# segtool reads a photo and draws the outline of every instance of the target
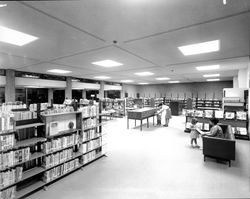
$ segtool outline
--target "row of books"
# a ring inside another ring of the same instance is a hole
[[[78,133],[74,133],[74,134],[67,136],[62,137],[55,139],[50,140],[52,141],[48,141],[43,144],[43,153],[47,154],[67,147],[72,146],[79,143],[79,137]]]
[[[101,155],[101,151],[92,151],[88,153],[83,155],[82,158],[82,164],[86,164],[91,161],[95,159],[96,158]]]
[[[10,112],[0,112],[0,135],[2,132],[3,134],[5,130],[6,131],[13,130],[14,128],[14,114]]]
[[[0,112],[9,112],[13,109],[26,109],[27,107],[27,105],[20,102],[10,102],[6,103],[3,103],[0,107]]]
[[[47,115],[59,113],[63,113],[74,112],[74,108],[71,106],[66,106],[66,108],[64,104],[63,107],[58,107],[54,108],[56,105],[54,105],[53,104],[53,109],[49,109],[45,110],[40,114],[43,115]]]
[[[83,132],[82,138],[82,142],[89,141],[87,140],[93,139],[101,135],[100,134],[97,130],[98,129],[90,129],[90,130]]]
[[[31,156],[30,149],[30,148],[28,147],[21,149],[13,151],[12,151],[5,153],[1,153],[0,156],[0,169],[2,170],[7,168],[11,166],[14,166],[19,163],[25,162],[29,160]]]
[[[33,111],[19,111],[21,112],[17,111],[19,112],[13,112],[15,121],[25,120],[32,119],[37,119],[37,112]]]
[[[214,117],[220,119],[232,119],[243,120],[247,120],[247,112],[243,111],[232,111],[214,110],[187,110],[186,112],[186,116],[197,117],[213,118]]]
[[[40,103],[40,110],[44,110],[49,109],[47,108],[51,106],[51,103]],[[32,111],[37,111],[37,104],[30,104],[29,106],[29,110]]]
[[[12,184],[21,180],[22,179],[23,171],[23,167],[17,167],[14,169],[3,172],[0,172],[0,187],[3,188]]]
[[[83,120],[82,125],[83,123],[83,127],[84,129],[92,127],[97,125],[97,119],[95,118],[90,118]]]
[[[1,135],[0,138],[0,151],[11,149],[12,149],[15,144],[16,140],[15,142],[15,135],[13,134],[9,134],[7,135]]]
[[[57,153],[46,156],[43,159],[43,167],[47,169],[48,168],[55,166],[72,158],[73,156],[73,148],[69,148],[71,149],[67,149]]]
[[[81,107],[79,111],[83,112],[82,113],[82,117],[89,117],[96,116],[98,112],[99,108],[98,110],[98,106],[92,105],[94,106],[89,106]]]
[[[248,135],[247,128],[243,127],[232,127],[232,131],[234,134],[241,135]]]
[[[90,141],[82,144],[79,149],[79,152],[83,153],[87,153],[87,152],[92,150],[100,146],[101,146],[102,141],[101,136],[100,138],[93,140]]]
[[[59,166],[45,172],[43,177],[43,181],[46,183],[47,183],[67,173],[73,170],[78,167],[79,167],[80,163],[79,162],[79,158],[78,158],[76,159],[75,159],[69,162],[63,164]]]
[[[16,186],[12,186],[14,187],[11,187],[2,191],[0,191],[0,199],[14,199],[16,195]]]

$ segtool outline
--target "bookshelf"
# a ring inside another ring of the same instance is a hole
[[[222,107],[222,101],[217,99],[202,99],[196,98],[195,103],[195,108],[198,109],[203,109],[207,110],[209,109],[214,110],[221,109]]]
[[[103,111],[107,114],[112,114],[112,116],[117,117],[121,117],[125,116],[125,99],[112,99],[107,98],[100,100],[101,106]]]
[[[1,160],[6,160],[0,162],[0,199],[14,199],[23,198],[37,190],[43,188],[65,176],[94,161],[104,156],[106,147],[105,136],[102,132],[102,124],[99,107],[95,105],[91,106],[86,106],[78,111],[69,112],[68,109],[60,110],[51,109],[50,111],[44,110],[43,115],[40,114],[40,105],[38,105],[37,118],[33,118],[25,120],[21,120],[14,122],[7,122],[9,126],[3,125],[6,128],[0,131]],[[14,114],[6,114],[9,118],[5,121],[12,121]]]
[[[189,128],[191,124],[191,119],[195,117],[198,121],[198,125],[200,125],[201,130],[205,131],[209,131],[210,129],[209,123],[210,119],[210,118],[214,117],[218,118],[220,123],[225,124],[233,126],[232,127],[233,132],[236,139],[241,139],[248,140],[250,139],[248,125],[248,116],[247,112],[243,111],[235,111],[217,110],[213,110],[210,109],[206,110],[190,110],[186,112],[186,123],[184,132],[190,133],[190,129]]]

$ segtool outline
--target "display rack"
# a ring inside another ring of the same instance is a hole
[[[207,131],[211,130],[209,124],[210,118],[214,117],[218,118],[220,123],[228,125],[231,125],[235,138],[240,139],[248,140],[250,139],[248,127],[248,116],[247,112],[243,111],[233,111],[213,110],[191,110],[186,112],[186,119],[185,128],[184,132],[190,133],[191,118],[196,118],[198,121],[198,126],[200,126],[201,130]]]
[[[22,120],[16,122],[12,129],[6,129],[0,133],[1,159],[6,161],[1,161],[0,199],[14,199],[23,198],[37,190],[45,187],[51,183],[88,164],[104,156],[106,146],[104,134],[102,132],[102,122],[99,114],[100,110],[98,106],[89,106],[84,112],[80,111],[66,112],[65,113],[51,110],[48,112],[44,111],[42,117],[40,114],[40,104],[37,112],[38,116],[36,119]],[[9,118],[5,121],[11,121]],[[95,123],[91,123],[94,119]]]
[[[112,99],[106,98],[101,100],[100,99],[101,105],[102,111],[103,111],[108,114],[112,114],[112,117],[121,117],[125,116],[125,100],[123,99]]]

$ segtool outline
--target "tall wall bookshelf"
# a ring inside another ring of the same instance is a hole
[[[43,188],[78,169],[104,156],[106,152],[105,136],[102,132],[102,122],[99,114],[100,110],[98,106],[90,106],[84,107],[79,111],[75,111],[71,109],[57,109],[45,110],[41,115],[39,104],[37,110],[37,117],[18,121],[14,121],[14,115],[12,112],[5,116],[3,116],[1,122],[5,123],[1,126],[0,137],[1,156],[0,169],[0,199],[14,199],[23,198],[37,190]],[[15,111],[21,112],[20,109]]]
[[[222,101],[217,99],[202,99],[196,98],[195,103],[196,101],[195,108],[198,109],[204,109],[208,110],[209,109],[214,110],[223,108],[222,107]]]

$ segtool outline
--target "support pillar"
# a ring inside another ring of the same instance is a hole
[[[86,99],[86,90],[82,90],[82,99]]]
[[[72,78],[70,77],[66,77],[66,85],[65,94],[65,98],[72,99]]]
[[[52,102],[50,101],[53,100],[53,90],[54,89],[50,88],[48,90],[48,103]]]
[[[5,95],[5,102],[15,102],[15,71],[10,69],[7,69],[6,72],[6,78]]]
[[[101,81],[100,84],[99,98],[100,99],[104,99],[104,81]]]

